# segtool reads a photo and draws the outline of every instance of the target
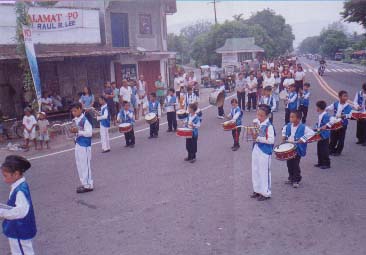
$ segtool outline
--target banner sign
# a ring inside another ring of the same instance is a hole
[[[31,72],[34,85],[38,103],[39,107],[41,107],[41,99],[42,93],[41,88],[41,84],[38,66],[34,46],[32,39],[32,31],[31,27],[23,26],[23,31],[25,46],[26,53],[29,65]]]
[[[56,31],[82,27],[83,23],[83,13],[81,10],[71,9],[63,9],[55,8],[51,9],[43,8],[30,8],[28,17],[31,23],[31,27],[34,32],[52,31]]]

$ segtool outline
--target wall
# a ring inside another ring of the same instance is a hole
[[[62,11],[73,11],[77,10],[80,15],[80,25],[81,26],[65,30],[60,30],[48,32],[41,32],[33,31],[33,39],[34,43],[53,44],[87,44],[92,43],[96,44],[101,42],[99,19],[99,10],[93,10],[73,9],[65,8],[37,8],[29,8],[29,14],[56,13]],[[0,30],[1,37],[0,38],[0,44],[15,44],[16,18],[15,10],[14,6],[8,5],[0,5],[0,15],[1,19]]]

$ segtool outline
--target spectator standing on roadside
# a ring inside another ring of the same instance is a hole
[[[165,99],[165,84],[162,80],[162,76],[160,75],[159,74],[157,81],[155,82],[155,86],[156,90],[157,100],[159,103],[161,108],[161,112],[163,112],[163,110]]]
[[[237,93],[238,105],[241,110],[245,111],[246,104],[245,99],[246,95],[247,83],[246,79],[244,79],[244,77],[243,73],[239,73],[238,75],[238,79],[236,81],[236,87]]]
[[[116,113],[114,101],[114,88],[112,88],[111,84],[109,81],[105,83],[105,86],[103,92],[103,96],[105,99],[107,104],[110,120],[112,120],[115,125]]]
[[[117,88],[116,82],[112,82],[111,84],[113,91],[113,102],[114,106],[115,114],[112,119],[114,124],[116,123],[116,119],[117,115],[119,112],[120,105],[119,104],[119,96],[120,92],[118,86]]]

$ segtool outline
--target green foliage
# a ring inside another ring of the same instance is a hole
[[[366,30],[366,4],[364,0],[347,0],[344,4],[344,10],[341,14],[345,20],[345,21],[350,22],[355,22],[361,24]]]
[[[299,46],[299,51],[302,53],[307,53],[316,54],[320,52],[321,43],[320,41],[320,37],[318,36],[311,36],[313,37],[308,37],[301,42]]]
[[[176,35],[169,32],[167,40],[168,46],[168,50],[171,51],[177,52],[177,62],[180,64],[184,64],[189,62],[190,60],[189,51],[190,53],[190,46],[189,42],[184,36],[180,35]]]
[[[323,31],[320,35],[319,40],[321,44],[320,49],[321,54],[332,58],[334,57],[335,53],[341,49],[345,49],[348,45],[348,41],[347,36],[344,32],[335,30],[328,29],[328,30]]]

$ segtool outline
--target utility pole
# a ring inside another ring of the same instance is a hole
[[[214,13],[215,21],[215,25],[219,24],[218,23],[217,20],[217,14],[216,5],[218,2],[218,0],[212,0],[214,1],[209,3],[213,4],[214,8]]]

